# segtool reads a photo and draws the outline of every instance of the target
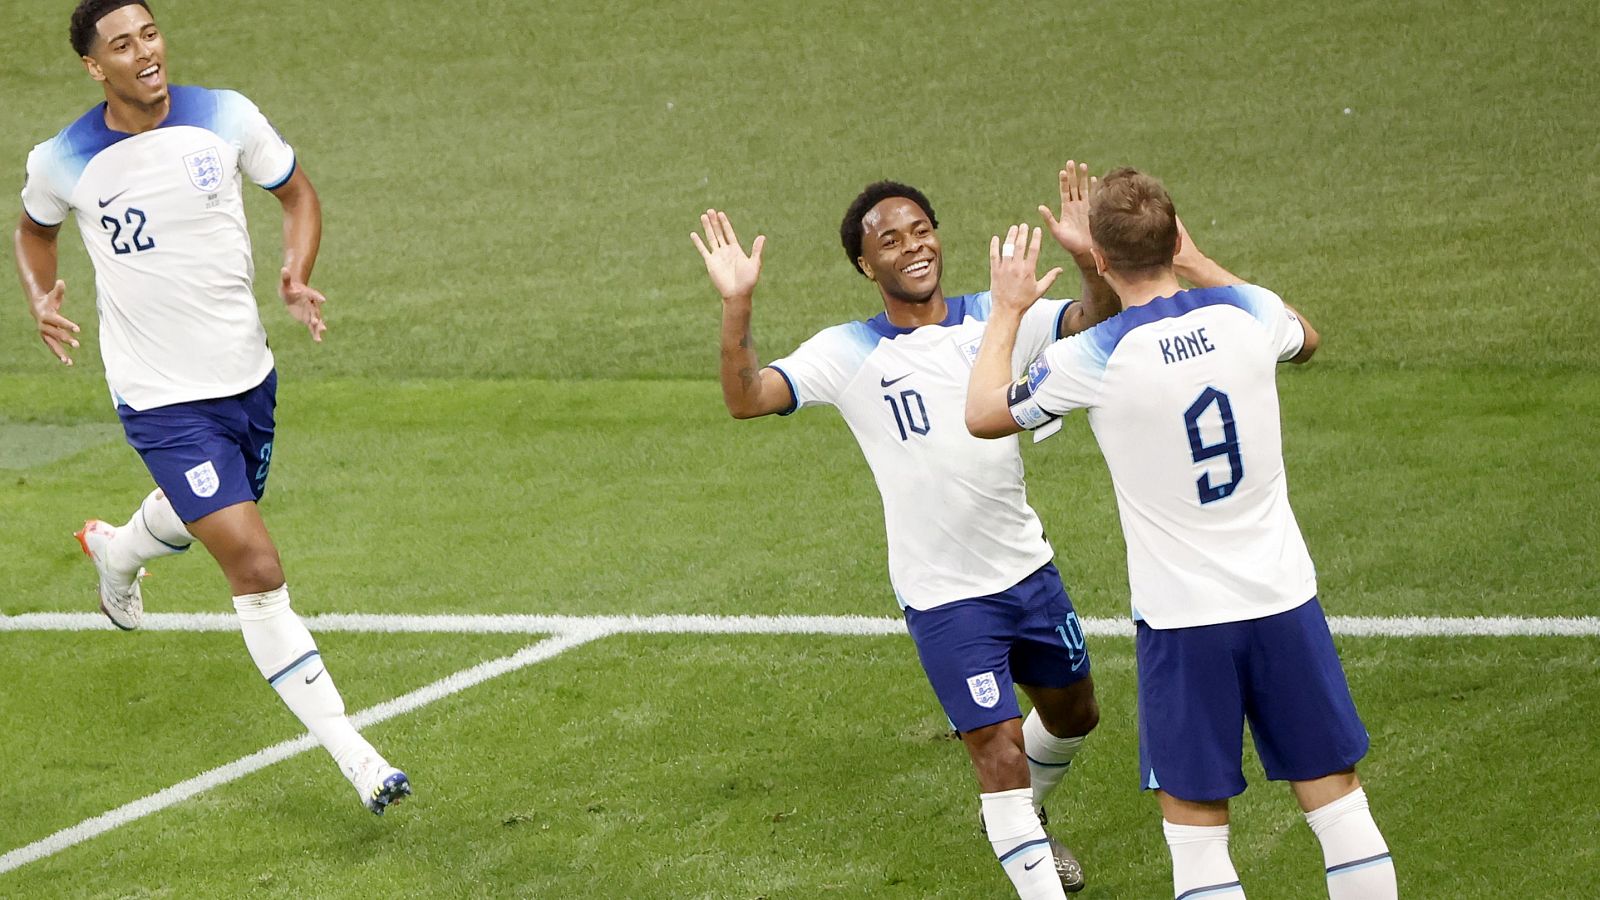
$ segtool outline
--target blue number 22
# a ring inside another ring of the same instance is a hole
[[[1232,408],[1227,394],[1208,386],[1190,406],[1184,416],[1193,461],[1197,464],[1221,456],[1226,456],[1230,466],[1230,479],[1225,483],[1216,486],[1211,483],[1211,472],[1203,473],[1196,481],[1199,503],[1206,504],[1228,497],[1235,491],[1245,473]],[[1223,438],[1219,443],[1205,444],[1200,432],[1199,419],[1214,404],[1221,418]]]
[[[128,208],[122,222],[110,215],[102,216],[101,225],[111,233],[111,245],[117,256],[155,248],[155,240],[144,235],[144,229],[147,222],[146,213],[136,208]],[[131,244],[122,240],[122,231],[123,223],[134,227],[131,237]]]

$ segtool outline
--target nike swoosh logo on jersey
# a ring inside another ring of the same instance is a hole
[[[908,373],[906,374],[894,379],[888,379],[880,378],[880,385],[885,388],[889,387],[896,383],[909,377],[912,373]]]
[[[100,209],[104,209],[124,194],[130,189],[125,189],[122,191],[105,200],[97,200]]]
[[[1035,867],[1044,861],[1045,857],[1042,857],[1024,865],[1025,871],[1031,871]]]
[[[305,678],[305,684],[311,684],[325,672],[325,668],[312,675]]]

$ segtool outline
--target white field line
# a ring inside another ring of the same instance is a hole
[[[313,632],[532,633],[555,635],[510,655],[479,664],[351,716],[357,728],[364,728],[407,713],[491,679],[548,659],[579,645],[616,633],[673,634],[784,634],[892,636],[906,632],[900,618],[845,616],[607,616],[475,615],[397,616],[330,614],[306,619]],[[269,747],[92,818],[0,856],[0,875],[44,858],[317,746],[308,734]],[[1552,617],[1548,618],[1336,617],[1328,619],[1334,634],[1352,636],[1407,637],[1506,636],[1600,636],[1600,617]],[[0,632],[57,632],[113,630],[104,616],[90,613],[39,613],[0,617]],[[239,628],[234,615],[220,614],[153,614],[145,617],[143,630],[174,632],[229,632]],[[1128,636],[1134,628],[1126,619],[1083,619],[1084,632],[1100,636]]]
[[[317,746],[313,736],[307,734],[269,747],[92,818],[0,856],[0,875],[44,858],[183,801],[208,790],[236,780]],[[455,673],[409,693],[367,709],[351,717],[356,728],[364,728],[417,709],[491,679],[548,659],[565,651],[604,636],[603,630],[579,627],[543,640],[508,656],[490,660]]]
[[[695,634],[904,635],[904,621],[896,617],[834,616],[722,616],[688,615],[632,616],[494,615],[421,615],[325,614],[305,618],[312,632],[556,634],[592,630],[608,633]],[[1358,637],[1600,637],[1600,617],[1363,617],[1331,616],[1328,621],[1335,635]],[[98,613],[35,613],[0,617],[0,632],[114,631],[108,620]],[[240,626],[232,613],[166,614],[147,614],[141,630],[176,632],[234,632]],[[1125,618],[1087,618],[1081,621],[1085,632],[1091,636],[1124,637],[1133,635],[1133,624]]]

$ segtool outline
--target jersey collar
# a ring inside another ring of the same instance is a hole
[[[888,319],[886,311],[866,320],[865,324],[880,336],[891,340],[912,333],[918,329],[913,327],[904,328],[893,325]],[[946,299],[947,313],[943,320],[939,323],[937,327],[950,327],[960,324],[967,316],[967,309],[970,299],[977,295],[963,295]]]

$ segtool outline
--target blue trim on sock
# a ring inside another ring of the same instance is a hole
[[[1031,764],[1048,767],[1057,768],[1065,768],[1071,765],[1071,760],[1064,763],[1051,763],[1045,762],[1035,759],[1030,755],[1024,754]]]
[[[1242,883],[1237,880],[1233,882],[1195,888],[1178,895],[1174,900],[1188,900],[1194,898],[1218,894],[1237,890],[1242,893]]]
[[[1015,847],[1003,855],[998,858],[1002,866],[1003,866],[1019,854],[1028,849],[1049,844],[1049,840],[1048,837],[1039,839],[1026,842]]]
[[[1329,877],[1349,871],[1354,871],[1383,863],[1387,861],[1393,862],[1390,852],[1385,852],[1377,855],[1340,864],[1327,868],[1326,872]]]
[[[169,543],[156,536],[147,524],[146,517],[141,506],[140,515],[140,523],[151,537],[159,543],[176,553],[180,553],[186,551],[191,545],[178,546]]]
[[[320,656],[319,651],[313,650],[303,655],[282,670],[268,678],[269,684],[275,686],[278,681],[304,666],[312,659]]]

